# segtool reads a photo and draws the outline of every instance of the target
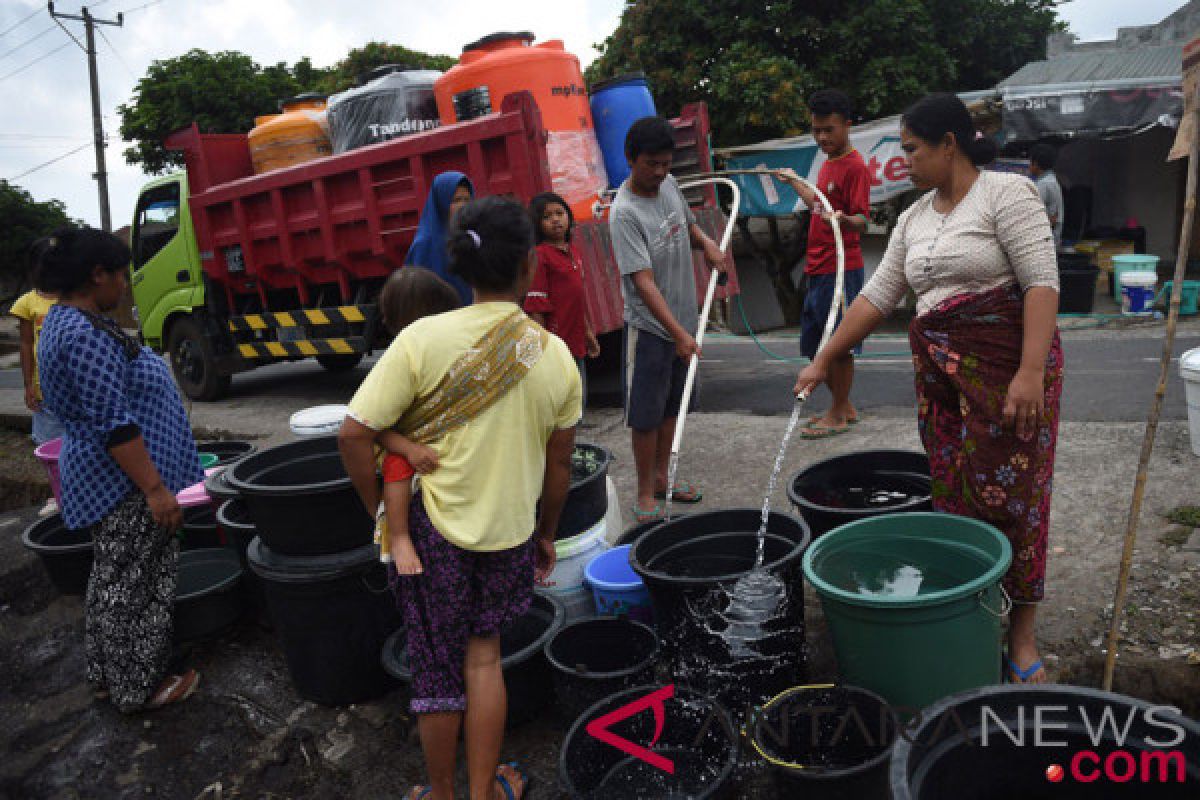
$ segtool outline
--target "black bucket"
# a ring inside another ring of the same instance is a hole
[[[589,617],[570,622],[555,634],[545,646],[545,655],[554,671],[554,684],[559,708],[568,720],[574,720],[591,705],[610,695],[630,687],[653,682],[659,647],[658,637],[648,625],[626,618],[606,617]]]
[[[810,540],[807,524],[791,514],[771,512],[765,539],[763,572],[775,578],[766,582],[773,595],[770,614],[758,614],[751,625],[746,625],[747,598],[757,594],[762,582],[740,580],[754,571],[761,514],[759,509],[731,509],[693,514],[657,525],[638,539],[630,551],[630,564],[649,590],[666,661],[677,680],[717,699],[740,719],[748,704],[757,704],[802,681],[804,669],[804,606],[801,557]]]
[[[239,585],[245,569],[235,552],[224,547],[189,550],[179,554],[178,577],[175,601],[173,637],[176,642],[192,642],[212,639],[232,627],[242,612],[243,598]]]
[[[1060,290],[1059,313],[1089,313],[1093,311],[1096,292],[1096,285],[1099,273],[1096,268],[1089,266],[1083,269],[1060,269],[1059,276]]]
[[[199,453],[209,453],[217,456],[218,460],[214,466],[223,467],[230,465],[247,456],[257,452],[257,447],[247,441],[235,440],[219,440],[196,444]]]
[[[22,543],[39,557],[52,583],[61,594],[82,595],[86,593],[93,561],[93,540],[89,529],[69,529],[65,525],[59,512],[38,521],[26,528],[22,534]]]
[[[589,530],[605,517],[607,510],[607,477],[612,455],[606,448],[592,444],[580,443],[575,445],[572,457],[572,469],[570,486],[560,517],[555,539],[560,540],[570,538]]]
[[[205,491],[213,503],[220,503],[240,496],[237,490],[228,483],[229,474],[227,469],[221,468],[207,475],[204,481]]]
[[[770,767],[774,775],[778,796],[813,798],[817,800],[853,800],[888,797],[888,761],[897,733],[897,722],[885,700],[872,692],[852,686],[817,685],[792,688],[772,699],[747,722],[746,731],[753,749]]]
[[[1192,800],[1200,795],[1200,724],[1163,707],[1122,695],[1067,685],[1021,686],[1005,685],[967,691],[944,698],[921,712],[918,724],[910,725],[894,746],[889,769],[893,800],[1011,800],[1016,797],[1055,800],[1123,799]]]
[[[203,505],[183,509],[183,523],[179,534],[181,551],[224,547],[227,544],[218,524],[216,513],[212,505]]]
[[[638,523],[626,529],[612,546],[617,547],[624,545],[632,545],[645,533],[663,523],[663,519],[655,519],[644,522]],[[688,515],[676,513],[672,515],[672,520],[678,520]]]
[[[227,545],[237,552],[243,564],[246,564],[246,554],[250,543],[258,533],[256,527],[250,516],[245,503],[241,498],[233,498],[222,503],[217,511],[216,517],[217,523],[225,537]]]
[[[331,707],[374,700],[396,685],[380,664],[378,655],[387,637],[401,625],[377,549],[373,544],[333,555],[313,557],[295,557],[275,553],[257,536],[250,544],[247,555],[251,570],[263,581],[270,610],[286,658],[293,684],[301,697]]]
[[[932,510],[929,460],[925,453],[899,450],[873,450],[840,455],[818,462],[793,475],[788,484],[789,499],[808,524],[815,538],[846,523],[886,514]]]
[[[374,523],[364,508],[344,468],[337,446],[337,436],[324,436],[291,442],[248,456],[226,469],[229,485],[242,496],[263,543],[275,554],[295,556],[321,556],[339,553],[372,544]]]
[[[712,798],[722,792],[734,769],[737,753],[737,736],[728,713],[713,699],[687,688],[646,685],[626,690],[606,698],[589,707],[571,726],[559,754],[559,779],[568,796],[582,800],[625,800],[629,798]],[[586,729],[595,720],[658,692],[660,696],[649,699],[645,709],[605,727],[626,742],[649,748],[653,756],[670,761],[670,772],[664,763],[654,765],[596,737]]]
[[[507,724],[511,726],[530,721],[553,699],[551,669],[543,651],[548,640],[563,626],[566,616],[565,608],[559,600],[547,593],[535,592],[530,609],[501,634],[502,669],[507,693]],[[412,677],[408,664],[404,630],[399,630],[392,635],[383,646],[380,658],[383,667],[391,676],[404,683],[411,683]]]

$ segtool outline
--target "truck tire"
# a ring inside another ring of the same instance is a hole
[[[362,353],[354,354],[332,354],[318,355],[315,357],[318,363],[325,369],[330,372],[337,373],[349,371],[357,367],[364,357]]]
[[[187,397],[200,401],[214,401],[224,396],[230,387],[232,377],[217,373],[212,344],[206,335],[201,321],[192,316],[187,316],[180,319],[170,327],[167,350],[174,375],[179,386]]]

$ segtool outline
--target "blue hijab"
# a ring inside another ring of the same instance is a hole
[[[464,183],[474,198],[474,188],[469,178],[461,172],[447,171],[435,176],[422,213],[416,235],[405,259],[405,264],[428,268],[452,285],[459,294],[465,306],[473,301],[472,289],[460,278],[450,273],[448,267],[447,239],[449,206],[458,187]]]

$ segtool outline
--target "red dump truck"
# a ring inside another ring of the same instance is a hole
[[[233,374],[276,362],[313,357],[329,370],[348,370],[385,342],[374,303],[389,272],[402,267],[433,177],[452,169],[468,174],[479,195],[509,195],[524,203],[551,187],[544,127],[532,96],[524,92],[507,96],[499,113],[254,176],[245,134],[201,134],[196,126],[171,134],[165,145],[183,152],[187,171],[149,182],[140,193],[132,228],[133,294],[145,342],[167,353],[181,389],[194,400],[216,400],[227,391]],[[604,221],[580,224],[575,239],[583,252],[588,310],[598,333],[618,331],[622,323],[621,286]],[[674,172],[680,177],[710,169],[707,111],[703,104],[693,104],[673,121],[677,138]],[[688,193],[699,221],[710,234],[718,237],[726,221],[710,188]],[[738,291],[733,274],[721,297]],[[701,257],[696,254],[697,275],[707,278]]]

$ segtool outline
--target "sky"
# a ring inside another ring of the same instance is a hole
[[[598,54],[594,48],[615,30],[625,0],[396,0],[339,4],[323,0],[99,0],[85,4],[98,19],[115,19],[117,12],[125,12],[123,27],[101,27],[97,38],[101,104],[108,144],[106,155],[114,229],[129,223],[140,186],[149,178],[124,160],[116,107],[130,99],[134,86],[152,61],[175,57],[191,49],[242,51],[263,65],[309,56],[317,66],[331,66],[351,49],[376,39],[432,53],[458,54],[463,44],[498,30],[531,30],[540,40],[558,38],[587,66]],[[39,200],[60,199],[71,216],[97,226],[100,220],[95,182],[86,58],[80,47],[50,18],[43,1],[0,0],[0,177],[22,187]],[[1183,0],[1074,0],[1060,7],[1060,15],[1083,41],[1112,38],[1118,27],[1155,23],[1182,5]],[[78,15],[80,0],[58,0],[57,12]],[[62,21],[71,34],[83,41],[82,23]]]

